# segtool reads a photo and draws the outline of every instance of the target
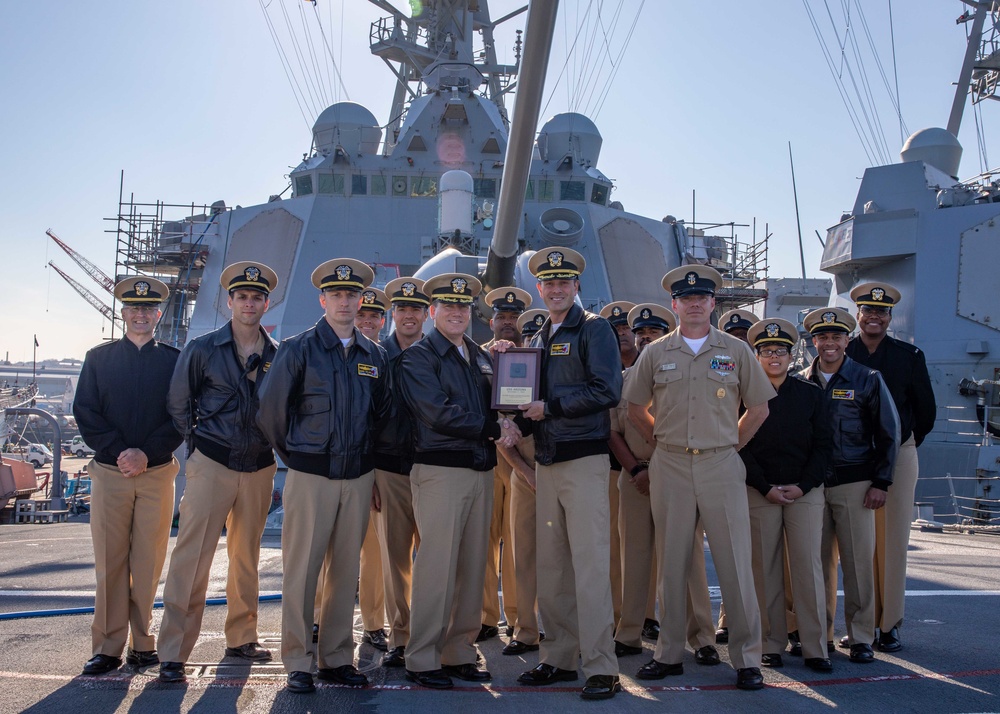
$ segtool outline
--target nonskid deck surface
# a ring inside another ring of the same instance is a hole
[[[294,695],[285,691],[279,639],[281,608],[279,600],[260,603],[261,644],[275,652],[275,663],[250,666],[224,656],[225,606],[207,607],[200,639],[187,666],[188,683],[168,686],[156,681],[156,667],[141,673],[127,667],[100,678],[78,676],[90,653],[90,613],[0,620],[0,699],[7,711],[88,713],[211,711],[268,712],[363,709],[466,711],[471,707],[515,711],[542,707],[570,711],[609,706],[618,711],[722,710],[754,711],[843,709],[854,712],[914,711],[969,712],[1000,711],[1000,660],[996,656],[996,611],[1000,598],[1000,541],[993,536],[914,533],[911,542],[906,625],[902,628],[905,649],[896,656],[880,653],[872,665],[851,665],[843,649],[832,655],[835,671],[823,676],[805,668],[801,659],[785,655],[785,668],[764,671],[767,688],[761,692],[739,692],[725,646],[718,647],[724,664],[713,667],[698,666],[687,652],[684,675],[650,683],[631,677],[652,655],[653,642],[645,642],[643,654],[619,659],[624,691],[607,704],[585,702],[578,697],[580,682],[540,688],[519,686],[516,675],[538,663],[537,652],[514,658],[500,654],[506,638],[494,638],[478,645],[494,681],[484,686],[457,681],[454,690],[442,692],[420,688],[407,681],[402,670],[379,667],[379,652],[361,642],[360,615],[354,619],[359,668],[369,676],[372,687],[360,690],[318,682],[315,695]],[[0,614],[92,606],[94,586],[93,556],[87,523],[60,525],[0,526]],[[281,560],[279,539],[266,537],[262,550],[261,592],[280,592]],[[223,539],[213,569],[208,595],[224,596],[226,555]],[[838,612],[837,637],[843,632],[842,612]],[[156,609],[153,620],[157,628],[163,611]],[[713,587],[713,603],[718,606],[717,589]],[[716,584],[710,563],[709,583]]]

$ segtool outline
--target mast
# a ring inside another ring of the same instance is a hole
[[[963,0],[969,4],[973,5],[976,10],[969,36],[967,48],[956,90],[948,123],[947,130],[957,139],[961,124],[966,97],[968,93],[981,40],[986,16],[990,13],[994,1],[982,2],[972,2]],[[959,18],[958,22],[969,21],[968,12]]]

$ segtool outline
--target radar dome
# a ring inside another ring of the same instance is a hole
[[[944,128],[925,128],[914,133],[907,139],[900,153],[901,162],[922,161],[942,171],[949,176],[957,179],[958,171],[963,149],[957,138]]]
[[[601,134],[594,123],[584,115],[577,113],[564,113],[553,116],[545,123],[539,133],[537,144],[542,159],[548,161],[560,161],[569,154],[576,163],[583,163],[596,166],[598,161],[603,141]]]
[[[349,154],[371,154],[377,152],[382,133],[376,118],[366,107],[354,102],[339,102],[328,107],[319,116],[313,126],[314,145],[317,151],[324,154],[331,152],[340,145]]]

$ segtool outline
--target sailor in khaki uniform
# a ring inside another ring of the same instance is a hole
[[[363,628],[362,640],[380,651],[387,651],[387,637],[384,629],[386,613],[380,542],[376,527],[376,518],[370,517],[361,553],[358,598]],[[355,319],[355,325],[363,334],[374,342],[379,343],[380,330],[384,327],[388,299],[385,293],[377,288],[369,287],[362,291],[361,306]],[[373,511],[377,512],[380,507],[377,497],[373,494]]]
[[[751,438],[768,414],[767,401],[776,394],[746,344],[711,327],[710,320],[715,304],[714,293],[722,282],[718,272],[710,267],[689,264],[668,272],[662,284],[671,293],[680,328],[646,348],[640,356],[623,397],[629,402],[628,413],[646,440],[657,443],[650,463],[650,490],[660,562],[659,580],[664,614],[654,659],[638,671],[638,678],[655,679],[683,673],[687,584],[698,518],[702,519],[728,611],[730,660],[738,672],[737,688],[758,689],[764,686],[760,670],[761,640],[760,617],[751,566],[750,529],[744,466],[736,452]],[[741,401],[747,411],[737,418]],[[655,421],[647,408],[651,400]]]
[[[271,268],[258,262],[246,261],[229,265],[221,274],[220,283],[227,292],[232,319],[218,330],[188,341],[176,366],[167,404],[178,430],[188,439],[191,449],[186,466],[186,483],[180,505],[178,532],[163,593],[164,614],[160,629],[160,681],[173,683],[185,681],[184,664],[189,658],[200,633],[211,569],[221,534],[225,528],[228,558],[227,581],[226,655],[258,662],[270,661],[272,653],[258,645],[259,558],[261,538],[271,500],[276,463],[269,443],[256,425],[258,387],[265,379],[278,345],[260,325],[279,278]]]
[[[517,616],[512,637],[502,650],[502,655],[519,655],[539,649],[540,630],[537,611],[536,524],[535,491],[536,491],[534,438],[530,434],[523,437],[514,448],[498,446],[498,465],[502,459],[512,466],[511,482],[510,527],[511,540],[510,545],[513,558]],[[547,310],[531,309],[521,314],[517,321],[522,343],[528,342],[544,323],[547,317]]]
[[[92,657],[83,668],[83,675],[101,675],[122,666],[121,653],[128,643],[127,663],[144,668],[158,662],[151,628],[153,601],[165,558],[174,504],[174,479],[180,467],[172,452],[183,442],[167,410],[167,393],[179,351],[154,339],[153,333],[161,315],[160,306],[169,296],[167,285],[153,278],[140,276],[124,279],[115,285],[115,296],[122,304],[121,314],[126,326],[125,336],[87,351],[72,410],[84,438],[97,452],[87,468],[93,483],[91,523],[97,579],[92,637]]]
[[[364,291],[375,277],[371,267],[357,260],[344,258],[321,263],[311,275],[325,313],[314,327],[283,341],[260,391],[259,426],[288,467],[284,492],[285,517],[282,534],[283,581],[281,653],[290,693],[308,693],[315,690],[311,670],[318,664],[320,679],[350,686],[366,686],[369,679],[354,666],[353,616],[362,542],[368,525],[374,481],[374,466],[370,453],[376,427],[390,414],[392,384],[385,350],[364,336],[354,323]],[[323,589],[317,646],[313,644],[311,629],[317,587]],[[325,581],[318,586],[317,581],[325,562]]]
[[[893,485],[887,495],[885,507],[875,512],[876,542],[875,563],[875,609],[879,651],[896,652],[903,648],[899,631],[902,625],[905,601],[906,564],[915,489],[919,470],[917,449],[934,425],[936,417],[936,403],[923,351],[908,342],[888,336],[887,331],[892,321],[892,311],[902,298],[899,291],[885,282],[859,284],[849,293],[858,307],[857,318],[860,331],[848,344],[846,354],[857,362],[880,372],[893,399],[900,419],[901,441],[893,476]]]
[[[618,484],[622,469],[614,451],[609,448],[609,455],[611,466],[609,478],[609,501],[611,517],[611,563],[610,574],[612,590],[612,600],[616,627],[622,615],[623,579],[622,547],[619,522],[620,498]],[[605,306],[599,313],[614,327],[619,338],[619,349],[623,370],[631,367],[638,355],[634,336],[628,324],[628,313],[635,307],[635,303],[627,301],[615,301]],[[655,638],[658,626],[655,620],[655,614],[651,614],[651,619],[647,627],[647,633]]]
[[[494,493],[484,590],[482,625],[477,641],[483,641],[497,635],[500,616],[500,601],[498,590],[503,590],[503,613],[507,629],[512,635],[517,622],[517,603],[513,556],[511,526],[512,466],[498,450],[497,465],[494,470]],[[497,339],[509,340],[518,348],[521,344],[521,334],[517,327],[518,317],[530,306],[532,299],[530,294],[518,288],[505,287],[492,290],[485,296],[485,303],[494,310],[490,323],[494,338],[483,346],[487,351]]]

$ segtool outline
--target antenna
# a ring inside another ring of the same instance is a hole
[[[801,267],[802,277],[803,281],[807,279],[804,257],[804,252],[798,201],[797,198],[797,191],[795,178],[791,144],[789,140],[788,145],[792,180],[793,184],[793,192],[795,207]]]

